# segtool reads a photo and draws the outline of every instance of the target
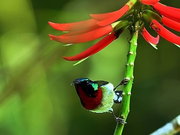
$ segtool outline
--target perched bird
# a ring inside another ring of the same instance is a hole
[[[99,113],[110,112],[114,115],[116,120],[121,119],[121,118],[116,117],[114,114],[112,107],[114,103],[120,103],[122,99],[122,91],[116,91],[114,88],[113,84],[106,81],[93,81],[87,78],[77,78],[79,79],[75,79],[73,82],[74,85],[81,102],[82,106],[86,109],[92,112]]]

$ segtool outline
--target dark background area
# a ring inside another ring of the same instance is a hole
[[[60,57],[64,56],[69,56],[82,51],[96,42],[96,41],[80,44],[69,47],[62,46],[63,44],[51,41],[47,35],[52,34],[60,35],[62,33],[52,29],[47,23],[48,21],[64,23],[83,20],[88,18],[88,14],[93,13],[100,13],[113,11],[118,9],[127,1],[119,0],[105,0],[101,1],[93,0],[53,0],[49,1],[45,0],[1,0],[0,3],[0,135],[109,135],[113,134],[116,124],[110,113],[98,114],[89,112],[82,108],[74,88],[70,84],[76,78],[83,77],[87,77],[93,80],[105,80],[111,82],[116,86],[123,77],[126,61],[126,57],[128,49],[128,32],[124,32],[119,39],[103,50],[77,66],[73,66],[74,62],[67,62]],[[180,113],[180,60],[180,49],[171,43],[161,38],[157,51],[147,43],[140,37],[138,41],[137,59],[135,65],[135,79],[132,92],[131,109],[127,124],[124,131],[124,135],[147,135],[160,127],[175,117]],[[180,1],[161,0],[161,2],[170,6],[179,7]],[[115,105],[115,112],[118,113],[119,105]]]

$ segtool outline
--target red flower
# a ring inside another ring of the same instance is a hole
[[[97,28],[93,30],[85,32],[75,33],[77,31],[73,32],[70,32],[66,34],[61,35],[59,36],[49,35],[52,40],[54,40],[64,43],[80,43],[87,42],[93,40],[94,40],[110,33],[110,31],[111,33],[113,29],[111,25],[107,25],[107,26]]]
[[[113,33],[110,34],[104,38],[94,45],[89,48],[83,52],[80,53],[80,54],[70,57],[65,57],[63,58],[70,61],[74,61],[83,59],[92,55],[96,53],[104,48],[108,45],[114,40],[117,38],[115,34]]]
[[[180,30],[180,23],[170,19],[164,16],[163,15],[161,20],[164,25],[174,30],[179,32]]]
[[[140,1],[144,4],[148,4],[152,5],[152,6],[157,12],[158,13],[151,11],[148,21],[146,16],[145,20],[149,22],[152,29],[156,32],[162,37],[171,42],[179,46],[180,44],[180,36],[177,35],[173,33],[164,27],[165,26],[170,28],[176,31],[180,31],[180,9],[172,7],[167,6],[162,4],[157,1],[159,0],[152,0],[153,3],[148,3],[144,2],[147,0],[142,0]],[[156,39],[150,36],[148,38],[147,34],[143,34],[147,32],[142,31],[144,39],[147,41],[151,43],[153,43],[149,41],[151,40],[156,41],[159,39]],[[160,15],[159,17],[157,14],[157,13]],[[154,15],[156,14],[157,16]]]
[[[180,22],[180,9],[172,7],[167,6],[160,3],[157,3],[153,5],[153,8],[159,12],[161,16],[162,15],[165,16],[178,22]]]
[[[157,49],[155,46],[156,45],[159,43],[159,35],[156,36],[158,37],[153,37],[146,29],[145,27],[144,27],[141,33],[144,39],[150,44]]]
[[[133,27],[135,23],[139,21],[141,24],[141,33],[145,40],[149,43],[154,46],[158,44],[159,40],[159,36],[160,36],[173,43],[180,46],[180,37],[169,31],[164,26],[168,27],[176,31],[180,31],[180,9],[175,8],[166,6],[158,2],[161,0],[140,0],[141,3],[139,3],[135,0],[131,0],[122,7],[122,8],[116,11],[102,14],[90,14],[91,19],[83,21],[71,23],[55,23],[49,22],[49,25],[53,28],[57,30],[67,32],[59,36],[49,35],[51,40],[55,40],[62,43],[73,44],[86,42],[94,40],[103,37],[100,41],[83,52],[71,57],[62,57],[65,59],[71,61],[81,60],[90,56],[98,52],[104,48],[117,38],[122,33],[124,29],[129,29],[127,30],[133,31]],[[155,38],[150,34],[144,26],[145,24],[149,24],[149,26],[158,34]],[[142,6],[142,10],[133,10]],[[133,6],[138,3],[140,6]],[[123,19],[119,21],[119,20],[123,15]],[[144,5],[149,5],[145,7]],[[143,8],[148,8],[144,10]]]
[[[91,19],[83,21],[71,23],[67,23],[63,24],[49,22],[50,26],[57,30],[63,31],[67,31],[68,33],[59,36],[49,35],[51,40],[55,40],[59,42],[71,44],[77,43],[81,43],[91,41],[99,38],[104,36],[106,36],[97,43],[83,52],[74,56],[68,57],[63,57],[64,59],[72,61],[80,60],[90,56],[98,52],[108,45],[120,35],[124,28],[128,25],[128,21],[123,21],[119,23],[123,24],[120,26],[116,32],[114,29],[116,25],[112,23],[116,21],[120,18],[130,9],[134,3],[130,2],[127,3],[127,4],[120,9],[116,11],[108,13],[100,14],[92,14],[90,15]]]
[[[180,37],[171,32],[161,25],[158,21],[154,20],[152,20],[151,25],[152,28],[162,37],[171,42],[175,44],[180,45]]]
[[[153,5],[160,1],[161,0],[140,0],[141,3],[148,5]]]

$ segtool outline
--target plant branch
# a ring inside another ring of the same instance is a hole
[[[165,125],[149,135],[173,135],[179,132],[180,132],[180,115],[175,118],[170,122]]]
[[[121,112],[120,113],[120,117],[124,119],[126,121],[127,118],[130,111],[130,103],[131,91],[133,83],[134,78],[133,74],[134,70],[134,64],[136,56],[137,42],[138,36],[139,26],[138,24],[140,23],[136,23],[135,32],[134,32],[130,41],[130,46],[127,58],[127,62],[125,74],[125,79],[128,79],[129,81],[125,86],[123,92],[124,92],[123,96]],[[117,123],[116,129],[115,130],[114,135],[121,135],[123,131],[124,125],[125,124]]]

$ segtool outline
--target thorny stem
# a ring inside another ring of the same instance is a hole
[[[126,121],[127,118],[130,111],[130,103],[131,91],[133,83],[134,78],[133,74],[134,70],[134,64],[136,56],[137,43],[139,27],[139,22],[137,22],[135,26],[135,29],[133,33],[132,37],[130,41],[130,45],[129,52],[127,58],[127,62],[125,74],[125,79],[129,79],[129,81],[124,87],[123,93],[124,92],[122,103],[122,106],[120,114],[120,117],[124,119]],[[114,135],[122,135],[123,130],[124,126],[124,124],[119,123],[118,122],[115,130]]]

